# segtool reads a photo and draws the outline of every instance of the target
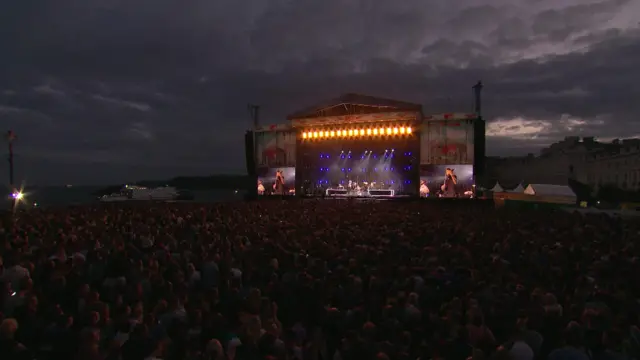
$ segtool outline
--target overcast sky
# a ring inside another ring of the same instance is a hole
[[[0,0],[0,120],[2,128],[16,131],[16,171],[31,184],[108,183],[148,178],[245,172],[243,134],[250,122],[246,107],[247,102],[262,104],[263,123],[282,123],[286,114],[349,91],[422,103],[426,114],[472,110],[471,85],[483,79],[489,154],[509,155],[530,152],[570,134],[611,138],[640,135],[640,22],[640,0],[623,0],[249,0]],[[6,166],[1,165],[0,176],[6,178]]]

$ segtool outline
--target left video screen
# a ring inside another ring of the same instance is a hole
[[[280,167],[276,168],[264,168],[259,170],[257,185],[257,189],[258,195],[295,195],[295,173],[296,175],[295,167]]]

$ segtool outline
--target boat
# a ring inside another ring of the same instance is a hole
[[[181,197],[181,193],[176,188],[167,186],[166,187],[150,188],[142,186],[132,185],[126,185],[118,192],[100,197],[100,201],[105,202],[132,201],[142,201],[146,200],[157,201],[167,201],[179,199]]]

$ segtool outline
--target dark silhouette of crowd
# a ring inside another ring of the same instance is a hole
[[[30,210],[7,217],[1,230],[0,359],[82,359],[93,360],[184,359],[235,360],[486,359],[640,359],[639,313],[640,309],[640,249],[637,244],[640,222],[601,215],[582,215],[565,211],[507,210],[472,201],[412,202],[365,202],[357,201],[279,200],[228,204],[125,204]]]

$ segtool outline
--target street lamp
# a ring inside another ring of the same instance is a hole
[[[14,171],[13,142],[17,139],[15,134],[12,130],[8,130],[5,136],[8,144],[8,152],[9,174],[9,185],[12,192],[12,208],[15,208],[16,201],[23,198],[22,192],[17,191],[14,186]]]

